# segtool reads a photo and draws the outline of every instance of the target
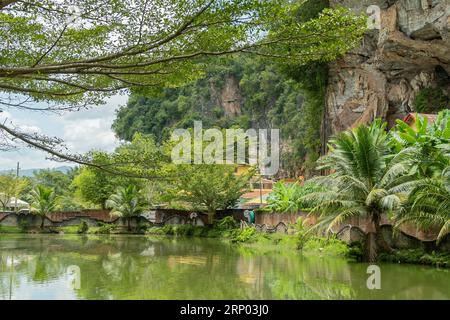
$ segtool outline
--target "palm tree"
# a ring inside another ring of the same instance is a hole
[[[131,218],[138,216],[145,210],[145,203],[140,190],[134,185],[130,185],[125,188],[123,187],[119,187],[114,195],[113,193],[106,202],[106,207],[112,209],[111,214],[120,217],[126,218],[127,220],[128,231],[131,231]]]
[[[424,178],[417,181],[416,185],[409,195],[408,204],[405,208],[398,213],[396,227],[406,223],[412,223],[423,229],[428,229],[431,227],[437,227],[441,229],[436,240],[438,244],[446,235],[450,233],[450,166],[441,172],[443,173],[437,178]]]
[[[41,223],[40,228],[43,229],[44,227],[45,219],[46,215],[50,214],[55,210],[57,202],[57,198],[55,194],[54,189],[50,188],[40,185],[38,185],[32,190],[31,195],[32,200],[31,203],[31,209],[33,213],[41,217]]]
[[[328,227],[327,231],[353,217],[362,217],[369,218],[372,224],[371,230],[367,236],[365,251],[365,258],[369,261],[376,261],[378,248],[388,252],[392,251],[380,232],[380,222],[383,215],[399,210],[408,190],[412,188],[414,176],[409,174],[410,166],[394,157],[390,157],[385,123],[377,120],[370,126],[361,126],[342,133],[330,141],[329,154],[321,159],[319,169],[325,169],[332,173],[327,176],[312,179],[328,189],[325,191],[312,193],[304,198],[318,204],[312,209],[311,213],[319,217],[317,227]]]
[[[397,121],[397,125],[392,134],[391,145],[399,152],[398,157],[402,157],[416,171],[417,179],[413,188],[403,209],[397,212],[396,219],[396,228],[405,223],[412,223],[424,229],[437,226],[440,230],[437,240],[438,244],[450,231],[450,109],[439,112],[433,124],[429,124],[426,117],[417,116],[413,129],[402,121]]]

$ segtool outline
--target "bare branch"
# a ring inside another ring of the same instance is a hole
[[[1,10],[11,4],[17,2],[17,0],[0,0],[0,10]]]
[[[40,57],[33,65],[32,68],[36,67],[53,49],[61,39],[63,36],[63,35],[67,28],[67,25],[64,26],[64,27],[57,38],[54,42]]]
[[[64,153],[55,149],[57,145],[64,147],[61,140],[57,138],[49,138],[44,136],[40,136],[36,134],[31,134],[20,132],[17,130],[12,129],[0,123],[0,129],[15,138],[23,142],[29,146],[45,152],[63,161],[71,162],[101,170],[110,174],[132,178],[151,179],[163,179],[159,176],[147,175],[140,175],[111,169],[111,164],[106,164],[105,166],[96,163],[86,157],[81,155],[67,154]]]

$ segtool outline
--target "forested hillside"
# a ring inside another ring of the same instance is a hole
[[[305,78],[307,85],[283,72],[282,67],[271,63],[264,59],[256,59],[248,57],[238,57],[220,60],[210,64],[204,78],[182,88],[166,88],[158,90],[155,94],[145,96],[136,94],[130,96],[127,106],[120,109],[113,127],[119,137],[129,141],[137,131],[154,135],[159,142],[168,138],[171,128],[192,128],[194,120],[201,120],[204,127],[212,127],[229,128],[235,126],[245,129],[252,128],[277,128],[281,130],[283,149],[283,175],[299,175],[306,156],[316,157],[322,113],[319,82],[310,78],[311,74]]]
[[[282,144],[282,176],[294,177],[311,171],[320,153],[320,128],[322,121],[325,90],[328,74],[326,64],[317,64],[302,66],[286,63],[280,64],[269,59],[250,56],[237,55],[232,57],[204,61],[207,67],[204,77],[193,83],[180,88],[155,88],[151,94],[141,94],[135,93],[130,96],[127,106],[120,108],[112,128],[121,139],[130,140],[136,132],[151,134],[160,142],[168,138],[170,131],[174,128],[192,128],[194,120],[202,120],[204,128],[213,127],[228,128],[235,126],[245,129],[252,128],[277,128],[281,130]],[[308,1],[298,14],[298,20],[303,21],[311,19],[328,6],[328,1]]]

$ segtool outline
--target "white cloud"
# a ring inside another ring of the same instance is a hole
[[[117,146],[119,142],[112,131],[111,126],[115,118],[115,110],[121,105],[125,104],[128,96],[118,95],[109,99],[105,105],[90,108],[92,109],[66,113],[62,115],[47,115],[32,113],[15,112],[14,110],[6,111],[0,114],[0,119],[11,121],[22,129],[28,132],[37,132],[52,136],[58,136],[64,140],[71,153],[83,153],[93,149],[99,149],[108,151],[112,151]],[[54,167],[62,165],[60,162],[51,161],[46,159],[47,155],[44,152],[27,148],[23,148],[17,151],[5,152],[0,152],[0,170],[14,168],[18,160],[23,168],[41,168]]]
[[[64,134],[63,138],[70,150],[82,153],[94,149],[100,149],[110,151],[112,151],[118,142],[114,134],[111,130],[112,121],[108,121],[111,119],[90,119],[86,120],[67,122],[64,126]]]

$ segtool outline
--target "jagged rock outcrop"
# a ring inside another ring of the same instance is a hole
[[[440,87],[446,95],[450,94],[450,0],[407,0],[387,1],[365,0],[361,1],[351,0],[331,0],[332,6],[342,5],[364,13],[370,5],[377,5],[380,9],[381,28],[369,31],[364,40],[362,46],[330,65],[330,83],[327,91],[325,119],[323,136],[324,140],[334,133],[361,123],[368,123],[378,116],[386,119],[390,124],[413,110],[413,102],[418,92],[423,88]]]

